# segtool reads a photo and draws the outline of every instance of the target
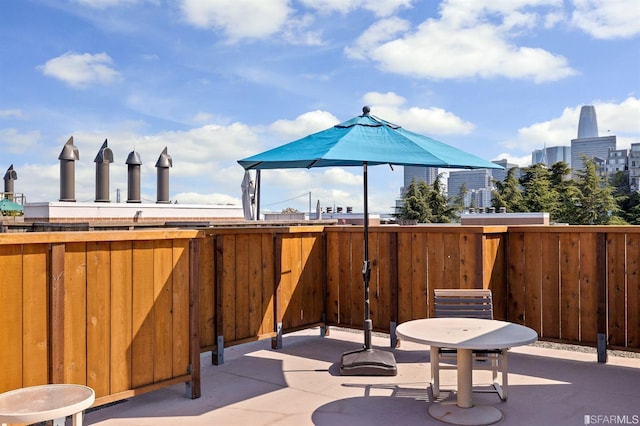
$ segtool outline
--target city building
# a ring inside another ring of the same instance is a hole
[[[616,141],[617,139],[615,135],[602,137],[598,136],[597,118],[594,106],[582,106],[578,126],[578,137],[571,140],[571,157],[572,177],[576,177],[578,172],[584,169],[583,157],[596,159],[596,163],[603,163],[605,167],[600,173],[606,173],[606,163],[610,150],[616,150]]]
[[[562,161],[566,163],[571,167],[571,146],[554,146],[552,147],[546,147],[540,150],[534,150],[532,153],[532,165],[541,163],[549,167],[558,162]]]
[[[489,207],[491,204],[491,191],[493,187],[492,181],[493,177],[489,169],[476,169],[472,170],[450,171],[448,181],[448,197],[456,197],[461,195],[460,191],[463,186],[466,188],[467,193],[464,195],[465,207],[471,206],[472,202],[476,204],[475,207]]]
[[[503,159],[499,160],[495,160],[491,162],[499,165],[503,167],[503,169],[491,169],[492,180],[500,182],[504,181],[506,177],[509,170],[513,168],[517,168],[519,166],[514,163],[509,163],[507,159]],[[515,173],[518,174],[520,173]]]
[[[628,157],[629,186],[631,191],[636,191],[640,190],[640,143],[633,143],[631,145]]]
[[[438,174],[438,168],[433,167],[415,166],[404,166],[404,179],[403,184],[405,185],[401,188],[401,192],[403,195],[413,180],[417,181],[421,180],[425,182],[429,185],[432,185],[436,179]]]

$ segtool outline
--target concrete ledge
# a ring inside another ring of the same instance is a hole
[[[541,212],[533,212],[531,213],[466,213],[461,215],[461,224],[464,225],[550,225],[549,213]]]

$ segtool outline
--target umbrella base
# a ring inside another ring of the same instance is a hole
[[[393,376],[397,375],[397,365],[393,353],[374,349],[366,349],[362,349],[343,353],[341,362],[340,373],[342,375],[382,376]]]

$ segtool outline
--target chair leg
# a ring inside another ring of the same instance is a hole
[[[430,350],[431,379],[433,394],[434,397],[438,397],[440,392],[439,385],[439,348],[431,345]]]

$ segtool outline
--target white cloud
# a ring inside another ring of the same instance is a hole
[[[519,129],[517,137],[511,140],[503,142],[504,147],[519,153],[530,152],[536,149],[541,149],[546,146],[569,146],[572,139],[576,138],[581,105],[570,108],[565,108],[560,116]],[[609,134],[617,136],[617,148],[629,148],[630,143],[639,142],[637,134],[640,134],[640,99],[630,97],[620,103],[606,102],[593,102],[596,111],[599,133],[601,137]]]
[[[596,38],[603,39],[626,38],[634,37],[640,34],[640,6],[637,0],[609,0],[605,1],[597,0],[573,0],[575,8],[573,12],[571,22],[574,26],[590,34]]]
[[[62,81],[75,88],[85,88],[94,83],[101,84],[109,84],[118,80],[120,75],[116,70],[112,68],[112,60],[110,56],[105,53],[91,54],[87,53],[81,54],[68,52],[60,56],[49,60],[43,65],[39,67],[45,75],[53,77]]]
[[[247,38],[264,38],[280,32],[286,23],[291,11],[288,0],[272,0],[268,1],[256,0],[181,0],[181,10],[187,22],[201,28],[222,30],[232,42]]]
[[[270,130],[286,138],[295,139],[329,128],[339,123],[338,119],[330,113],[325,111],[312,111],[300,115],[294,120],[288,120],[284,119],[278,120],[269,126]]]
[[[23,118],[24,115],[20,109],[9,109],[5,110],[0,110],[0,118]]]
[[[158,0],[73,0],[78,4],[96,9],[104,9],[112,7],[129,6],[141,3],[147,3],[158,4]]]
[[[377,16],[389,16],[393,14],[400,8],[410,8],[413,0],[379,0],[375,1],[363,0],[300,0],[305,6],[316,10],[320,13],[327,13],[336,12],[346,14],[354,11],[360,8],[371,11]]]
[[[520,167],[526,167],[531,165],[531,158],[532,160],[531,154],[523,156],[518,157],[510,153],[501,153],[495,157],[492,161],[507,159],[510,164],[516,164]]]
[[[418,133],[423,133],[428,136],[438,134],[468,134],[473,130],[474,126],[472,123],[465,121],[456,115],[441,108],[434,107],[428,108],[415,107],[405,108],[406,99],[392,92],[384,93],[374,92],[370,92],[364,95],[363,99],[365,103],[371,105],[371,114],[379,117],[391,122],[402,126],[406,129]]]
[[[40,131],[31,131],[23,134],[14,128],[0,128],[0,145],[3,149],[12,154],[17,154],[31,152],[37,149],[40,136]]]
[[[360,59],[367,58],[377,63],[381,69],[388,72],[422,78],[442,79],[479,77],[484,78],[505,77],[515,79],[525,79],[539,82],[559,80],[575,73],[564,57],[536,47],[518,46],[513,41],[520,31],[534,27],[545,16],[523,11],[530,6],[543,6],[558,3],[554,0],[499,2],[484,3],[453,0],[441,3],[441,20],[429,19],[414,29],[408,28],[406,22],[394,17],[374,23],[352,46],[345,49],[347,56]]]

